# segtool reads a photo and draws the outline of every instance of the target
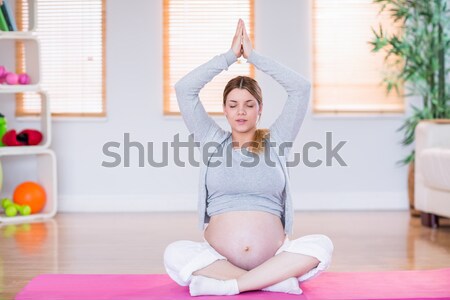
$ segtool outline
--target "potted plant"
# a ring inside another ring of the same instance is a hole
[[[373,47],[371,52],[377,52],[383,49],[387,51],[385,58],[385,62],[389,69],[395,70],[391,74],[382,78],[389,94],[393,88],[399,93],[399,85],[405,85],[411,92],[405,95],[419,95],[422,100],[422,107],[411,105],[412,114],[408,116],[401,127],[397,131],[404,130],[404,137],[401,142],[403,146],[411,145],[414,141],[416,125],[422,120],[432,120],[440,122],[450,118],[450,85],[448,81],[450,70],[449,64],[450,58],[450,11],[446,0],[432,0],[428,1],[408,0],[373,0],[374,4],[381,5],[379,13],[388,9],[394,26],[398,26],[399,33],[388,36],[380,24],[378,33],[372,28],[375,37],[369,42]],[[408,190],[410,207],[412,216],[420,215],[414,208],[414,149],[408,156],[396,163],[404,166],[409,164],[408,179]],[[388,60],[392,55],[396,60],[391,65]]]

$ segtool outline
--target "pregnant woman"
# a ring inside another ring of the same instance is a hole
[[[240,18],[230,49],[191,71],[175,84],[176,95],[182,116],[188,129],[203,150],[202,164],[200,169],[199,226],[203,233],[203,242],[181,240],[173,242],[166,247],[164,254],[164,265],[169,276],[180,285],[188,286],[191,296],[206,295],[234,295],[242,292],[256,290],[301,294],[300,283],[316,276],[330,265],[334,247],[332,241],[324,234],[313,234],[290,240],[287,234],[292,234],[293,220],[293,211],[288,171],[286,163],[288,154],[298,133],[306,113],[310,94],[310,83],[295,71],[254,51],[243,22]],[[288,95],[281,114],[268,129],[256,129],[263,107],[261,88],[254,79],[244,76],[239,76],[229,81],[223,92],[223,111],[231,127],[231,132],[224,130],[209,117],[199,99],[199,91],[218,74],[233,64],[241,55],[257,68],[269,75],[285,89]],[[210,154],[211,145],[215,145],[216,153]]]

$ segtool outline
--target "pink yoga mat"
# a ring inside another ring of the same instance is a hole
[[[98,275],[76,274],[45,274],[35,277],[21,292],[16,295],[16,300],[64,300],[68,299],[79,300],[148,300],[152,299],[169,300],[197,299],[201,300],[222,299],[276,299],[280,300],[291,299],[384,299],[450,299],[450,268],[446,269],[381,272],[325,272],[314,278],[301,284],[304,293],[300,295],[258,291],[245,292],[235,296],[190,296],[188,287],[179,286],[165,274],[140,275],[136,274],[110,275],[106,274]]]

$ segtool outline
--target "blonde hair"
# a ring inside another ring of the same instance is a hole
[[[260,107],[262,103],[262,92],[260,87],[256,80],[250,77],[246,76],[237,76],[228,82],[224,89],[223,96],[223,106],[227,105],[226,104],[226,100],[228,95],[232,90],[236,88],[241,89],[245,89],[256,98],[257,101]],[[257,128],[251,146],[249,146],[248,150],[256,154],[259,154],[263,152],[265,148],[265,143],[264,139],[270,134],[270,130],[266,128]],[[259,114],[258,124],[262,115]]]

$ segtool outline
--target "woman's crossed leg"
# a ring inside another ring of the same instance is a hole
[[[242,292],[256,290],[276,291],[299,294],[302,289],[293,287],[294,282],[298,288],[298,283],[313,278],[330,266],[334,246],[327,236],[320,234],[312,234],[291,241],[286,238],[284,244],[279,248],[274,256],[253,269],[248,271],[234,265],[210,246],[207,242],[201,243],[189,241],[178,241],[171,244],[165,250],[165,265],[168,273],[179,285],[190,285],[191,294],[200,295],[211,294],[215,295],[226,294],[236,294]],[[227,290],[222,289],[227,284]]]

